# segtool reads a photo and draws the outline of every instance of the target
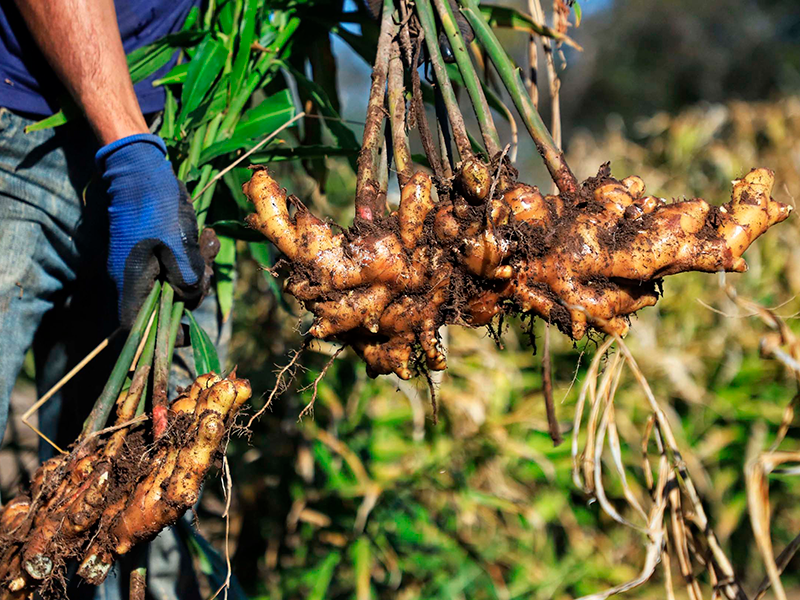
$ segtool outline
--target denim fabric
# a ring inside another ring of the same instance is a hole
[[[38,396],[46,392],[94,347],[117,328],[116,291],[105,269],[108,238],[107,198],[93,161],[98,145],[86,122],[71,123],[58,128],[25,134],[23,129],[33,122],[0,107],[0,339],[4,340],[0,360],[0,439],[5,429],[10,395],[27,349],[33,346]],[[74,440],[110,372],[125,336],[118,335],[104,352],[59,391],[38,413],[40,430],[64,448]],[[159,600],[199,598],[196,581],[185,581],[192,568],[184,543],[169,529],[152,542],[149,552],[148,591]],[[73,581],[68,598],[125,599],[130,562],[124,556],[106,583],[98,589]],[[230,334],[230,324],[220,329],[216,300],[210,296],[194,314],[222,351]],[[169,387],[188,386],[194,375],[191,348],[177,350]],[[52,448],[44,443],[39,447],[42,461],[52,455]]]

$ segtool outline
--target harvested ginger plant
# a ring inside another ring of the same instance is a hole
[[[257,210],[247,220],[279,248],[289,263],[286,289],[316,316],[309,335],[348,343],[366,361],[370,375],[393,373],[408,380],[421,365],[431,370],[444,370],[447,361],[437,333],[444,323],[479,327],[505,315],[539,316],[577,341],[591,328],[614,336],[627,333],[630,314],[657,302],[662,277],[685,271],[745,271],[742,254],[757,237],[789,215],[790,207],[771,200],[773,172],[756,168],[734,184],[731,202],[717,208],[700,199],[671,203],[646,195],[644,182],[636,175],[617,181],[605,165],[596,176],[579,184],[540,118],[514,64],[497,39],[475,0],[458,0],[458,9],[505,87],[560,193],[545,196],[535,187],[521,183],[502,149],[489,107],[451,3],[443,0],[385,0],[357,173],[354,226],[341,233],[310,213],[294,196],[288,199],[297,209],[290,214],[285,191],[260,167],[242,188]],[[474,150],[438,42],[437,22],[446,36],[478,122],[487,162]],[[418,68],[420,59],[430,64],[437,93],[437,128],[429,125],[423,103]],[[409,124],[415,124],[432,176],[414,168],[408,138]],[[389,213],[385,204],[389,166],[395,169],[402,195],[397,211]],[[384,119],[388,116],[392,155],[382,145]],[[451,133],[460,160],[455,162],[446,131]],[[407,79],[413,83],[409,101],[404,85]],[[439,130],[441,144],[435,144],[432,132]]]
[[[117,424],[123,426],[107,433],[107,437],[96,435],[87,436],[76,444],[70,453],[58,456],[44,463],[36,472],[28,495],[21,495],[6,504],[0,514],[0,599],[31,598],[36,591],[58,596],[59,586],[64,584],[68,560],[77,560],[78,574],[89,583],[98,584],[104,580],[117,557],[130,551],[136,544],[152,539],[164,528],[172,524],[197,501],[202,483],[238,410],[251,395],[249,382],[234,376],[223,378],[211,373],[201,376],[169,406],[166,431],[156,439],[148,438],[142,428],[127,426],[135,414],[141,391],[136,389],[147,376],[146,368],[138,384],[136,376],[129,392],[121,394],[117,406]]]
[[[419,171],[404,185],[398,210],[370,221],[358,220],[352,228],[338,234],[293,197],[289,199],[298,209],[290,216],[285,193],[264,169],[256,169],[243,190],[257,208],[247,221],[275,244],[288,259],[290,272],[285,288],[316,316],[309,334],[316,338],[334,338],[351,345],[367,364],[371,376],[393,372],[403,379],[411,378],[419,357],[430,370],[443,370],[447,363],[438,338],[438,328],[445,324],[484,326],[498,315],[538,315],[577,341],[591,328],[607,334],[625,335],[631,314],[657,302],[662,277],[686,271],[745,271],[744,250],[771,226],[788,218],[790,207],[770,199],[774,176],[768,169],[755,169],[734,183],[731,201],[717,208],[700,199],[671,203],[646,195],[644,183],[636,175],[617,181],[604,166],[596,177],[585,180],[575,195],[544,196],[534,187],[514,181],[514,172],[503,163],[496,178],[478,158],[465,161],[448,194],[436,194],[431,177]]]

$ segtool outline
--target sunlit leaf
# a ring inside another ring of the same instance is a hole
[[[233,139],[260,138],[272,132],[295,116],[296,110],[289,90],[284,90],[265,99],[255,107],[245,112],[234,131]]]
[[[180,126],[188,115],[199,106],[211,88],[224,66],[227,55],[226,47],[220,42],[210,37],[203,41],[199,47],[196,55],[189,64],[186,81],[183,87],[181,97],[181,111],[177,121]]]
[[[216,349],[207,333],[197,322],[192,312],[187,310],[185,313],[189,319],[190,327],[190,337],[195,363],[195,370],[198,375],[210,372],[220,373],[220,363]]]
[[[232,96],[238,93],[244,81],[246,70],[251,52],[251,47],[255,37],[255,29],[259,0],[245,0],[245,4],[240,26],[239,44],[236,56],[233,65],[231,73],[230,90]]]

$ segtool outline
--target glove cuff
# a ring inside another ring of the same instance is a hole
[[[119,149],[138,143],[146,143],[154,145],[160,149],[165,157],[167,156],[167,150],[166,145],[162,138],[156,135],[147,133],[136,134],[119,139],[103,147],[96,153],[95,160],[97,166],[102,170],[105,168],[107,159]]]

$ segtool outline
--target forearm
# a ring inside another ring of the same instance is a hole
[[[37,44],[60,79],[83,111],[102,144],[107,144],[127,136],[148,131],[130,79],[117,23],[113,0],[15,0]]]

